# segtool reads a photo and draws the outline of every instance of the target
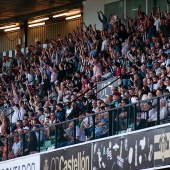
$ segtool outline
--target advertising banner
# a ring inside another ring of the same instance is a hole
[[[167,125],[167,127],[161,128],[155,130],[154,139],[154,165],[156,166],[169,165],[170,163],[170,129]]]
[[[0,170],[40,170],[40,155],[29,155],[31,156],[27,156],[14,159],[3,162],[0,162]]]
[[[41,155],[41,162],[40,169],[43,170],[75,170],[91,170],[91,143],[89,144],[87,144],[69,148],[56,151],[48,153],[45,153]]]
[[[152,167],[154,167],[153,154],[153,138],[151,138],[150,139],[151,133],[153,137],[154,131],[154,130],[151,131],[143,132],[135,134],[130,135],[126,135],[122,137],[107,140],[95,143],[93,145],[92,155],[93,159],[92,166],[93,164],[93,170],[98,169],[104,169],[104,168],[113,170],[126,169],[124,170],[137,169],[142,169]]]
[[[127,170],[145,169],[149,168],[165,166],[170,164],[170,129],[167,125],[167,127],[163,127],[158,129],[153,129],[128,135],[124,135],[120,137],[115,138],[111,138],[107,140],[96,142],[92,144],[92,169],[95,170],[100,169],[123,170]]]
[[[103,81],[99,83],[97,83],[97,89],[98,91],[103,88],[104,89],[100,91],[98,94],[97,98],[102,99],[103,100],[107,98],[107,95],[112,94],[112,87],[114,86],[118,86],[118,84],[119,78],[118,80],[114,82],[112,81],[116,80],[118,78],[110,78],[110,79]],[[113,82],[112,84],[107,87],[105,86],[107,86],[107,85],[111,83],[112,82]]]

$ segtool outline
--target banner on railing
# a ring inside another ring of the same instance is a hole
[[[167,127],[163,127],[158,129],[152,129],[140,132],[114,137],[99,141],[77,146],[48,153],[41,155],[41,170],[48,170],[52,169],[56,170],[61,169],[68,169],[72,170],[76,169],[91,170],[100,170],[104,169],[127,170],[144,169],[156,167],[170,164],[170,129],[167,125]]]
[[[0,170],[40,170],[40,155],[29,155],[29,156],[18,158],[6,161],[7,162],[0,162]]]
[[[100,89],[101,91],[97,94],[97,98],[102,99],[103,100],[107,98],[107,95],[112,94],[112,87],[114,86],[118,86],[119,82],[119,78],[118,80],[116,80],[117,78],[118,77],[114,78],[110,78],[110,79],[103,81],[99,83],[97,83],[97,88],[98,92]],[[108,84],[112,83],[110,82],[114,82],[110,85]],[[109,85],[108,87],[105,86]],[[102,88],[104,90],[101,90]]]
[[[131,135],[126,135],[122,137],[116,138],[111,139],[93,143],[92,148],[92,156],[93,160],[92,165],[93,165],[93,169],[117,169],[115,170],[122,169],[130,169],[134,170],[137,169],[142,169],[154,167],[153,150],[154,143],[153,138],[153,132],[147,131],[148,132],[143,132]],[[152,133],[152,137],[150,136]]]
[[[60,150],[44,154],[41,155],[41,165],[40,169],[43,170],[58,170],[63,169],[74,170],[91,170],[91,144],[87,144],[83,145],[77,146],[74,147]]]
[[[170,128],[168,127],[162,127],[164,128],[154,129],[130,135],[125,135],[121,137],[117,138],[110,139],[94,143],[93,142],[92,149],[92,165],[93,169],[117,169],[115,170],[121,169],[125,170],[130,169],[144,169],[151,168],[159,166],[169,165],[170,163]]]

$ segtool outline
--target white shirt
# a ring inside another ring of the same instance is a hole
[[[88,124],[88,117],[85,117],[83,120],[84,123],[87,124]]]
[[[170,86],[167,86],[166,89],[168,89],[170,92]]]
[[[157,120],[157,108],[152,108],[149,112],[149,119],[153,119],[151,120],[155,121]]]
[[[112,73],[110,72],[107,73],[102,76],[102,77],[106,79],[108,79],[112,77]]]
[[[23,120],[24,116],[24,115],[26,112],[26,111],[22,106],[19,110],[18,107],[14,106],[13,108],[14,112],[12,116],[12,123],[16,123],[18,119],[19,120]]]
[[[76,126],[76,137],[79,137],[79,141],[85,141],[86,139],[86,138],[83,132],[80,128],[81,127]]]
[[[58,96],[56,92],[55,94],[54,90],[50,95],[49,97],[53,99],[51,100],[56,100],[57,101]]]
[[[24,115],[26,114],[26,110],[22,107],[20,109],[19,119],[22,120],[24,119]]]
[[[103,40],[102,42],[101,51],[107,51],[107,40]]]
[[[12,147],[13,152],[14,150],[14,155],[17,153],[20,147],[20,142],[17,143],[15,142]]]
[[[34,74],[32,73],[27,73],[26,76],[27,79],[28,77],[28,81],[29,85],[34,85]]]
[[[131,46],[128,42],[127,44],[124,44],[121,51],[123,56],[126,55],[129,50]]]
[[[154,91],[155,90],[159,87],[158,83],[154,83],[153,86]]]
[[[96,112],[97,107],[93,108],[92,107],[92,111]]]
[[[165,119],[168,114],[168,110],[166,106],[162,107],[160,107],[160,120]]]
[[[46,118],[45,114],[43,114],[38,117],[38,118],[40,122],[43,121],[45,121],[45,116]]]
[[[57,103],[59,103],[59,101],[62,96],[62,90],[59,90],[57,99]]]
[[[71,107],[69,110],[67,107],[66,112],[66,117],[68,117],[71,112],[73,108]]]
[[[149,97],[145,94],[143,94],[142,97],[141,101],[142,100],[147,100],[148,98]]]
[[[12,123],[16,123],[17,121],[18,119],[19,121],[19,109],[15,106],[13,107],[14,111],[14,112],[12,116]]]
[[[160,74],[161,72],[161,68],[160,67],[156,69],[155,68],[156,75]]]
[[[142,63],[143,62],[146,60],[146,57],[144,53],[143,53],[140,58]]]
[[[156,26],[156,30],[157,32],[160,26],[160,19],[156,19],[155,17],[155,20],[154,25]]]

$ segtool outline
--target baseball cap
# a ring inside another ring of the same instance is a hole
[[[28,126],[26,126],[22,129],[25,130],[30,130]]]

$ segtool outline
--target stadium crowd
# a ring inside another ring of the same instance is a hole
[[[55,129],[51,125],[75,118],[80,118],[76,125],[72,122],[63,127],[59,125],[58,132],[58,147],[66,146],[73,144],[74,135],[73,131],[76,126],[76,142],[79,143],[91,139],[92,135],[92,116],[81,119],[85,115],[89,116],[93,113],[105,112],[96,116],[95,125],[95,135],[97,139],[108,135],[108,109],[121,106],[143,100],[150,99],[154,97],[169,93],[170,89],[170,14],[165,10],[161,10],[158,5],[158,14],[154,14],[154,6],[151,14],[147,16],[138,6],[138,19],[127,18],[127,19],[120,19],[115,15],[111,15],[108,19],[100,10],[98,17],[102,24],[102,30],[97,30],[95,25],[86,26],[83,22],[81,27],[63,37],[59,35],[57,40],[45,40],[51,45],[46,48],[42,48],[38,40],[35,45],[29,45],[27,55],[24,56],[19,45],[16,46],[16,57],[12,58],[7,56],[3,56],[0,84],[0,103],[3,108],[13,108],[14,112],[10,121],[3,112],[1,113],[0,130],[1,138],[25,132],[30,132],[25,137],[25,149],[23,152],[23,135],[16,136],[8,141],[8,149],[6,140],[1,140],[0,148],[1,160],[6,160],[8,154],[9,159],[20,156],[24,153],[26,155],[36,151],[38,145],[44,146],[44,141],[54,136]],[[140,106],[142,111],[137,117],[137,129],[144,128],[146,121],[151,127],[157,119],[157,104],[155,100],[151,102],[146,102]],[[96,95],[97,89],[97,83],[115,77],[120,77],[118,86],[112,86],[112,94],[108,95],[105,100],[97,99]],[[164,119],[169,115],[170,107],[170,98],[161,98],[160,103],[160,120]],[[127,112],[130,112],[132,118],[133,109],[125,109],[119,109],[119,118],[120,130],[126,129]],[[146,117],[146,110],[149,111],[149,118]],[[44,127],[39,133],[35,130]],[[37,142],[40,138],[40,144]]]

